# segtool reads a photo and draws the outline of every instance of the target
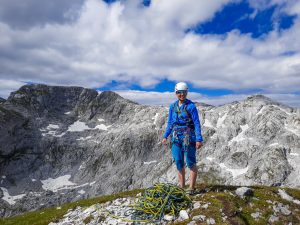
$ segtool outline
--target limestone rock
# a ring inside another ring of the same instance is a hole
[[[253,190],[251,188],[245,187],[241,187],[237,189],[236,189],[235,193],[240,197],[243,198],[247,196],[252,196],[253,194]]]
[[[149,187],[156,181],[177,182],[176,168],[173,163],[169,147],[160,145],[165,128],[169,107],[139,105],[110,91],[99,92],[81,87],[64,87],[33,84],[24,86],[10,95],[6,101],[0,99],[0,217],[16,215],[26,211],[44,208],[99,195],[109,194],[134,188]],[[202,133],[205,141],[201,151],[197,151],[199,173],[198,182],[204,182],[235,185],[242,185],[300,186],[300,160],[300,110],[283,105],[261,95],[254,95],[241,102],[235,102],[217,107],[203,104],[197,104],[202,128]],[[3,196],[9,196],[14,201],[6,201]]]
[[[181,210],[179,213],[180,218],[184,220],[185,220],[189,219],[189,216],[187,211],[185,210]]]

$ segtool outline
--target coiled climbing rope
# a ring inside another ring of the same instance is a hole
[[[193,205],[191,200],[182,188],[180,188],[175,185],[168,183],[155,183],[152,187],[145,189],[141,196],[137,197],[134,204],[130,205],[130,209],[125,212],[123,216],[119,216],[107,210],[99,209],[97,210],[99,211],[107,213],[108,216],[115,219],[119,219],[123,221],[129,222],[148,223],[160,224],[165,215],[169,215],[173,218],[176,218],[181,210],[189,208]]]
[[[146,189],[142,195],[138,198],[136,202],[133,206],[132,219],[135,220],[142,221],[157,222],[162,220],[165,215],[169,215],[175,217],[179,215],[180,210],[186,209],[191,207],[192,202],[190,198],[186,194],[184,190],[172,184],[166,183],[156,183],[151,187]]]

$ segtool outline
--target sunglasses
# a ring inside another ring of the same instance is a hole
[[[175,94],[186,94],[188,92],[184,90],[180,90],[175,92],[177,93]]]

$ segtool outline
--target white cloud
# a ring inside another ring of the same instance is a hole
[[[48,23],[54,23],[63,24],[72,22],[76,18],[78,9],[84,0],[71,0],[73,1],[65,0],[54,0],[48,1],[32,0],[28,0],[20,4],[20,0],[1,0],[0,9],[0,19],[14,28],[23,29],[27,29],[34,26],[42,26]]]
[[[285,104],[289,106],[300,108],[300,102],[299,100],[300,96],[295,94],[266,94],[266,96],[277,101]]]
[[[174,93],[166,92],[162,92],[164,93],[159,92],[149,91],[150,92],[145,91],[125,90],[118,90],[120,91],[115,91],[124,98],[129,99],[138,103],[148,105],[167,105],[174,101],[175,94]]]
[[[170,26],[177,26],[178,29],[183,29],[196,24],[200,21],[204,21],[210,19],[214,14],[217,11],[226,3],[230,2],[230,0],[214,0],[206,1],[190,0],[188,3],[184,0],[171,0],[173,1],[165,0],[154,0],[151,2],[151,6],[149,10],[150,17],[155,20],[153,25],[160,26],[164,24],[166,28],[170,28]]]
[[[25,30],[15,29],[0,21],[1,36],[0,41],[0,80],[14,80],[21,85],[22,81],[27,81],[61,85],[78,85],[92,88],[101,86],[113,80],[126,82],[140,85],[144,87],[152,87],[163,79],[167,79],[175,81],[184,80],[193,83],[196,87],[238,90],[253,89],[260,89],[267,93],[277,94],[295,92],[299,90],[300,80],[300,43],[297,39],[300,35],[300,23],[298,17],[291,29],[280,32],[274,31],[262,39],[253,39],[248,35],[242,35],[237,30],[223,36],[213,35],[206,35],[202,36],[184,32],[186,28],[201,21],[210,20],[229,0],[215,1],[190,1],[188,5],[184,0],[169,1],[165,0],[152,0],[150,7],[142,7],[140,0],[116,2],[109,5],[100,0],[87,0],[82,7],[77,20],[72,23],[50,24]],[[289,3],[284,10],[292,9]],[[5,90],[0,91],[6,95]]]
[[[15,81],[11,80],[8,80],[0,79],[0,97],[7,98],[11,92],[16,90],[21,86],[25,84],[24,82]]]

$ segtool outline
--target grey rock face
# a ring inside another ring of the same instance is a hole
[[[299,121],[300,117],[300,110],[288,107],[275,102],[270,99],[260,95],[250,97],[244,101],[231,103],[223,106],[211,108],[201,108],[202,127],[205,139],[204,147],[199,152],[199,161],[198,165],[200,169],[199,178],[203,181],[217,183],[240,185],[250,185],[254,184],[271,185],[286,185],[295,187],[299,186],[299,180],[295,174],[299,171],[297,163],[300,163],[300,125]]]
[[[279,218],[277,216],[273,215],[271,215],[268,221],[269,223],[273,223],[279,220]]]
[[[0,200],[1,216],[9,216],[27,211],[60,204],[71,201],[135,188],[152,186],[155,181],[177,182],[176,168],[172,163],[170,148],[161,144],[168,112],[168,107],[144,106],[123,98],[113,92],[107,91],[100,93],[94,90],[77,87],[58,87],[42,85],[26,85],[10,95],[8,99],[0,104]],[[205,142],[201,150],[197,151],[199,174],[198,181],[224,184],[243,185],[259,184],[293,186],[299,186],[300,160],[300,110],[281,105],[263,96],[253,96],[241,102],[236,102],[218,107],[197,103]]]
[[[235,193],[240,197],[243,198],[247,196],[253,196],[253,190],[251,188],[245,187],[241,187],[237,189],[236,189]]]

